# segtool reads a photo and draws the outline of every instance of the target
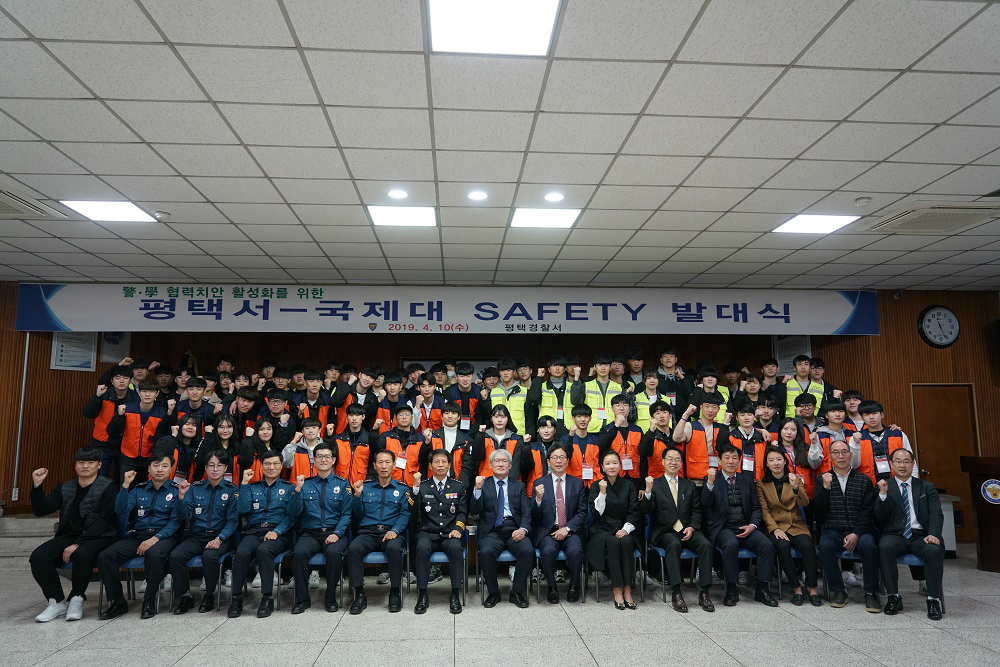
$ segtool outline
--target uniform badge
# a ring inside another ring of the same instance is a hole
[[[253,509],[255,510],[259,510],[260,506],[260,504],[259,502],[255,502],[254,504],[253,502]]]
[[[428,505],[426,505],[424,509],[425,513],[430,513],[431,511],[431,507],[428,503]]]
[[[450,513],[454,514],[456,511],[456,507],[454,503],[450,505]]]
[[[339,494],[341,490],[341,487],[339,486],[335,486],[334,489],[334,494]]]
[[[394,490],[393,495],[394,497],[398,497],[399,496],[399,492],[398,490]]]
[[[195,510],[195,514],[199,515],[202,513],[202,509],[204,509],[200,507],[196,507]]]
[[[137,516],[142,517],[145,515],[145,510],[143,509],[139,509],[137,512]]]
[[[165,498],[165,500],[169,502],[170,501],[173,499],[173,494],[169,492]]]
[[[228,500],[229,494],[227,493],[225,493],[221,495],[221,500],[225,501]]]
[[[285,489],[279,489],[278,491],[278,495],[284,495],[285,493]]]

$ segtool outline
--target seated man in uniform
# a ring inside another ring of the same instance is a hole
[[[446,449],[436,449],[431,453],[429,467],[433,474],[432,478],[421,482],[419,473],[414,474],[414,524],[417,531],[414,563],[418,592],[418,597],[414,610],[417,615],[425,613],[429,605],[427,589],[430,576],[430,556],[437,551],[445,551],[448,556],[451,581],[450,612],[456,614],[462,611],[460,596],[465,566],[463,550],[463,536],[466,528],[467,508],[467,493],[465,485],[448,475],[451,465],[451,455]]]

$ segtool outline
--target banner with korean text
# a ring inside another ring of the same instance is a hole
[[[652,288],[588,288],[321,286],[90,284],[24,284],[20,285],[16,327],[24,331],[203,331],[432,333],[451,332],[467,333],[716,334],[828,334],[877,335],[880,331],[875,291],[658,289]]]

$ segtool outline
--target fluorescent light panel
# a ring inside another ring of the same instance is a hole
[[[798,215],[775,229],[774,232],[793,233],[827,234],[837,230],[859,219],[861,216],[815,215]]]
[[[511,227],[542,228],[571,228],[582,209],[554,209],[516,208],[512,219]]]
[[[432,51],[443,52],[543,56],[547,54],[559,5],[558,0],[429,0]]]
[[[367,206],[375,226],[398,226],[421,227],[436,227],[435,207],[386,206]]]
[[[126,222],[157,222],[154,218],[129,201],[61,201],[59,202],[93,221]]]

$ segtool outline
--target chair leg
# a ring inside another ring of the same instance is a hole
[[[661,556],[660,558],[661,570],[662,599],[665,605],[667,601],[666,595],[667,585],[665,573],[665,557]]]
[[[539,575],[536,581],[536,604],[540,603],[541,572],[540,571],[540,559],[536,559],[536,572],[537,570]],[[530,577],[529,575],[529,589],[530,587]]]

